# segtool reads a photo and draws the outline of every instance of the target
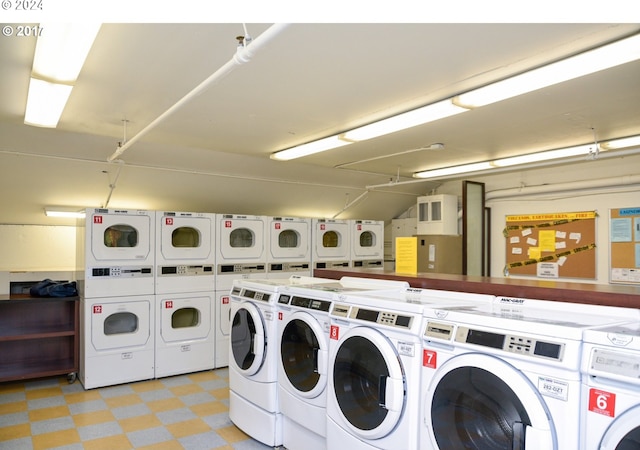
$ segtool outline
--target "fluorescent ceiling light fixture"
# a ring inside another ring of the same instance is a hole
[[[270,155],[270,158],[276,160],[285,161],[302,157],[325,151],[333,148],[337,148],[346,145],[351,144],[352,142],[341,139],[339,135],[335,135],[326,138],[304,144],[274,153]]]
[[[49,217],[66,218],[85,218],[85,211],[84,209],[65,207],[44,207],[45,215]]]
[[[482,106],[583,76],[636,60],[640,58],[640,34],[639,34],[577,55],[521,74],[454,97],[453,102],[463,107],[472,108]]]
[[[40,26],[42,33],[37,40],[24,122],[29,125],[48,127],[56,127],[71,92],[90,49],[100,28],[100,24],[74,23],[70,24],[58,23],[45,23]]]
[[[68,99],[72,89],[70,85],[52,83],[31,77],[24,120],[25,124],[44,127],[56,127],[60,117]]]
[[[101,25],[97,23],[41,23],[42,33],[37,40],[32,71],[32,76],[39,78],[62,83],[72,83],[76,81]]]
[[[491,161],[491,165],[495,167],[507,167],[515,165],[529,164],[538,162],[570,157],[577,156],[586,156],[591,152],[596,150],[594,144],[585,145],[554,150],[540,152],[504,158]]]
[[[490,161],[480,162],[456,166],[417,172],[413,175],[416,178],[435,178],[473,172],[482,171],[494,168]]]
[[[452,104],[451,100],[445,100],[422,107],[351,130],[343,134],[344,139],[352,141],[361,141],[373,138],[403,130],[451,116],[467,111],[468,110]]]
[[[608,150],[612,150],[617,149],[631,147],[640,146],[640,135],[635,136],[624,138],[616,139],[601,143],[601,148]]]

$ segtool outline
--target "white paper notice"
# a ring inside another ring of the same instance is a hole
[[[566,242],[562,241],[556,241],[555,246],[556,249],[562,249],[566,248]]]
[[[563,266],[567,259],[567,257],[565,256],[561,256],[563,257],[558,258],[558,264],[559,266]]]
[[[512,236],[510,239],[510,243],[513,244],[519,243],[520,242],[520,238],[517,236]]]
[[[556,239],[565,239],[566,237],[566,232],[562,231],[556,231]]]
[[[581,239],[581,233],[575,232],[571,232],[569,238],[570,240],[574,240],[577,242],[575,243],[579,243]]]
[[[528,228],[526,229],[524,229],[521,234],[523,235],[521,236],[527,236],[532,234],[532,229]]]
[[[512,250],[512,254],[522,254],[523,252],[522,248],[517,247],[513,247]]]
[[[528,238],[526,242],[528,243],[526,244],[533,246],[537,245],[537,240],[533,238]]]

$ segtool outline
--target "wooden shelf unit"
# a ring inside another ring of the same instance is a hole
[[[74,381],[79,368],[79,297],[53,298],[35,298],[17,295],[1,295],[0,300],[0,382],[5,381],[61,375],[66,375]]]

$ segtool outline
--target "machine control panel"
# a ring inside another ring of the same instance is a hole
[[[246,289],[242,292],[241,296],[245,298],[249,298],[250,299],[260,301],[267,302],[271,299],[271,295],[272,294],[259,291],[257,291],[250,289]]]
[[[268,268],[269,272],[289,272],[302,271],[309,270],[310,266],[309,263],[271,263]]]
[[[222,264],[218,266],[218,274],[227,274],[250,273],[256,273],[265,272],[265,264]]]
[[[597,348],[594,348],[591,355],[590,364],[590,370],[634,380],[636,383],[640,381],[640,356],[629,353],[626,353]]]
[[[329,312],[332,302],[330,301],[312,298],[303,297],[297,296],[293,296],[289,304],[292,306],[308,309],[316,311]]]
[[[315,268],[317,269],[334,268],[345,267],[349,267],[350,264],[349,261],[327,261],[323,262],[318,262],[315,264]]]
[[[347,318],[349,314],[350,307],[349,305],[334,303],[333,308],[330,315],[342,318]]]
[[[389,311],[369,309],[353,306],[350,311],[349,318],[395,327],[409,329],[413,321],[413,317],[404,315]]]
[[[453,334],[454,330],[454,325],[445,323],[435,322],[429,321],[426,325],[424,333],[424,337],[429,337],[442,339],[446,340],[450,340]]]
[[[108,267],[92,267],[90,272],[92,277],[107,278],[122,278],[145,277],[153,276],[153,268],[150,266],[112,266]]]
[[[497,349],[507,352],[526,356],[539,357],[562,361],[564,350],[564,344],[539,340],[532,337],[499,333],[462,326],[458,326],[455,336],[455,342],[471,344]]]
[[[188,276],[209,275],[213,275],[213,265],[179,265],[175,266],[159,266],[158,276]]]

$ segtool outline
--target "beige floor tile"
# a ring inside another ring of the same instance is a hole
[[[203,389],[199,385],[195,384],[186,384],[184,385],[176,386],[169,389],[174,395],[179,396],[187,395],[196,393],[203,392]]]
[[[1,441],[7,441],[31,436],[31,429],[30,424],[26,423],[27,424],[21,424],[3,427],[0,427],[0,449],[2,446]]]
[[[68,406],[64,405],[52,407],[36,409],[29,411],[29,420],[33,422],[38,421],[51,419],[69,416],[70,412]]]
[[[154,390],[166,389],[166,387],[161,380],[151,380],[142,382],[134,383],[130,385],[132,389],[136,392],[146,392]]]
[[[221,388],[223,389],[218,389],[210,391],[211,394],[217,399],[228,399],[229,397],[229,389],[227,388]]]
[[[228,411],[228,406],[221,402],[207,402],[203,403],[190,406],[189,409],[195,414],[200,417],[203,417],[216,414],[223,413]]]
[[[68,394],[64,396],[67,404],[71,404],[84,402],[98,400],[102,399],[102,397],[99,392],[100,391],[94,390],[88,391],[76,392]]]
[[[120,450],[131,449],[134,447],[130,442],[125,435],[116,435],[92,440],[83,442],[83,446],[84,450]]]
[[[37,389],[26,391],[26,400],[33,400],[62,395],[63,393],[60,387],[53,387],[49,388]]]
[[[245,433],[235,426],[223,427],[225,428],[216,429],[216,433],[218,434],[228,442],[231,444],[245,440],[249,439],[249,436],[245,434]]]
[[[2,410],[2,414],[8,414],[27,411],[28,407],[28,405],[26,401],[18,401],[20,402],[16,402],[3,404],[1,410]]]
[[[76,429],[67,429],[69,430],[64,430],[36,435],[32,437],[33,446],[33,450],[40,450],[66,446],[79,443],[80,439],[79,435]]]
[[[200,419],[194,419],[186,421],[167,425],[166,428],[177,438],[199,434],[207,432],[211,430],[210,426]]]
[[[109,398],[105,399],[105,402],[110,409],[119,407],[128,406],[134,405],[139,403],[143,403],[142,399],[136,394],[127,395]]]
[[[150,414],[146,415],[122,419],[118,421],[124,432],[128,433],[130,432],[142,430],[162,426],[162,423],[155,415]]]
[[[102,410],[98,411],[94,411],[73,415],[73,420],[77,427],[99,424],[100,423],[110,422],[116,420],[111,411],[107,410]]]

